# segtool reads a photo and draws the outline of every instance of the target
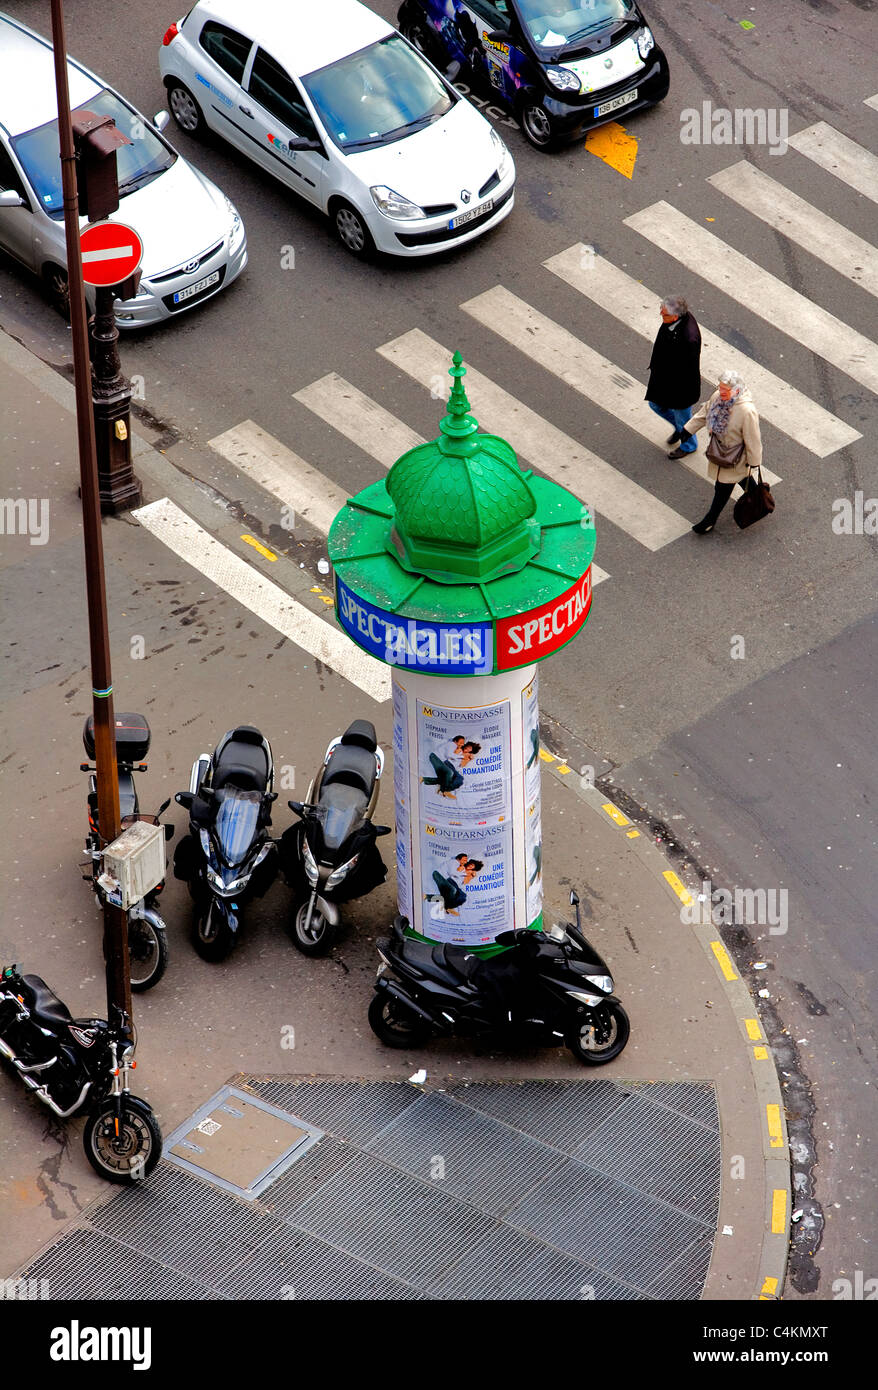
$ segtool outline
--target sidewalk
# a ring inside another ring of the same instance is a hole
[[[199,961],[187,940],[188,907],[184,887],[171,879],[164,898],[172,961],[158,989],[135,1000],[139,1037],[137,1081],[170,1136],[230,1081],[260,1095],[303,1095],[296,1078],[340,1078],[350,1085],[393,1081],[420,1105],[406,1078],[423,1066],[428,1074],[420,1140],[428,1154],[442,1154],[435,1113],[467,1096],[460,1083],[572,1082],[584,1117],[574,1145],[543,1127],[539,1141],[579,1163],[586,1186],[602,1174],[623,1206],[629,1193],[630,1270],[615,1268],[614,1279],[648,1297],[698,1297],[683,1249],[676,1292],[665,1269],[650,1294],[633,1271],[649,1233],[636,1213],[648,1209],[673,1223],[696,1219],[715,1238],[702,1297],[719,1300],[781,1296],[791,1201],[783,1108],[775,1067],[758,1027],[756,1007],[713,930],[680,920],[688,894],[654,844],[568,766],[545,754],[543,800],[547,917],[563,918],[570,886],[577,886],[585,911],[584,930],[608,961],[632,1024],[631,1041],[618,1061],[589,1074],[562,1051],[496,1056],[453,1042],[437,1043],[413,1056],[383,1050],[365,1023],[375,963],[374,942],[395,909],[389,883],[348,914],[342,940],[327,961],[306,961],[292,949],[282,930],[289,895],[281,884],[251,909],[239,949],[219,968]],[[27,536],[3,536],[0,557],[8,651],[2,697],[6,758],[1,787],[9,838],[0,956],[42,974],[76,1013],[103,1012],[98,913],[75,868],[85,819],[80,730],[90,705],[72,385],[0,333],[0,408],[4,422],[0,490],[5,498],[48,498],[51,524],[45,545]],[[305,785],[330,736],[356,713],[373,719],[386,749],[391,741],[391,713],[303,652],[167,551],[128,515],[105,521],[104,536],[117,709],[143,709],[154,731],[149,773],[138,784],[144,804],[156,804],[188,783],[189,763],[239,717],[269,732],[277,764],[294,765]],[[113,1226],[104,1212],[129,1209],[87,1168],[77,1122],[64,1127],[5,1074],[0,1079],[0,1274],[51,1267],[53,1246]],[[192,479],[211,476],[211,463],[188,450],[184,473],[135,431],[135,462],[147,502],[168,496],[229,548],[317,613],[326,614],[316,577],[283,557],[271,564],[240,540],[242,527]],[[340,1119],[290,1110],[327,1135],[317,1146],[355,1142]],[[145,1260],[174,1271],[181,1289],[200,1276],[168,1254],[136,1246]],[[247,1295],[233,1271],[201,1280],[207,1297]],[[566,1229],[546,1238],[572,1260],[601,1262],[589,1245],[565,1246]],[[163,1163],[154,1181],[170,1202],[183,1181],[171,1163]],[[461,1188],[472,1222],[502,1219]],[[240,1214],[242,1238],[256,1217],[232,1196],[228,1220]],[[132,635],[143,638],[147,658],[131,662]],[[283,1051],[280,1039],[295,1024],[296,1052]],[[368,1161],[403,1164],[398,1155],[371,1152]],[[627,1130],[609,1129],[613,1113],[626,1116]],[[587,1146],[597,1123],[608,1144]],[[515,1133],[530,1133],[523,1115]]]

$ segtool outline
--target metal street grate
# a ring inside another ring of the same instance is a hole
[[[504,1300],[697,1299],[702,1293],[715,1237],[720,1181],[719,1121],[714,1090],[708,1083],[577,1081],[482,1082],[426,1091],[406,1083],[296,1078],[239,1078],[222,1092],[241,1118],[253,1101],[271,1121],[264,1128],[257,1122],[222,1158],[185,1170],[165,1159],[146,1182],[103,1198],[20,1275],[50,1280],[51,1298],[345,1300]],[[214,1096],[167,1141],[172,1148],[206,1118],[227,1121]]]

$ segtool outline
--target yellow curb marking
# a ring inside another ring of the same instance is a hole
[[[253,537],[247,534],[241,536],[242,540],[250,545],[265,558],[272,561],[276,561],[278,557]]]
[[[609,802],[602,804],[602,808],[609,817],[617,824],[621,826],[625,826],[630,825],[630,822],[619,809]]]
[[[626,832],[627,838],[635,838],[640,836],[640,831],[633,829]]]
[[[775,1189],[773,1193],[772,1205],[771,1228],[773,1234],[783,1234],[786,1227],[786,1214],[787,1194],[784,1189]]]
[[[778,1284],[778,1279],[771,1277],[766,1277],[760,1295],[760,1302],[769,1299],[776,1295]]]
[[[751,1040],[758,1041],[763,1037],[760,1025],[758,1019],[745,1019],[744,1023],[748,1036]]]
[[[543,761],[551,763],[556,761],[556,757],[546,750],[541,748],[539,756]]]
[[[564,764],[559,764],[555,770],[560,773],[565,775],[570,773],[572,769],[568,766]]]
[[[311,586],[310,592],[318,595],[325,604],[330,605],[334,604],[334,599],[330,596],[326,596],[326,591],[321,588],[321,586]]]
[[[780,1107],[778,1104],[768,1104],[766,1107],[767,1124],[770,1138],[770,1145],[772,1148],[783,1147],[783,1139],[781,1126]]]
[[[686,905],[690,904],[693,900],[691,895],[676,874],[671,870],[663,871],[663,876],[680,899]]]
[[[636,138],[627,134],[622,126],[616,122],[611,122],[589,133],[585,141],[585,149],[628,178],[632,177],[637,156],[638,142]]]
[[[768,1060],[769,1056],[769,1053],[767,1049],[763,1047],[755,1047],[753,1050],[755,1060]]]
[[[712,941],[710,945],[723,973],[724,977],[727,981],[736,981],[738,978],[731,961],[723,945],[720,941]]]

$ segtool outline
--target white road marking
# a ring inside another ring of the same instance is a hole
[[[296,398],[312,410],[323,420],[388,468],[407,450],[424,441],[421,437],[383,407],[336,374],[330,374],[296,393]],[[595,585],[610,577],[608,573],[593,563],[591,582]]]
[[[391,675],[381,664],[355,646],[343,632],[299,603],[207,532],[167,497],[133,511],[132,516],[178,556],[262,620],[379,703],[388,700],[391,694]]]
[[[209,441],[212,448],[297,515],[307,521],[326,536],[336,515],[346,502],[348,494],[251,420],[247,420]]]
[[[878,249],[745,160],[707,177],[707,181],[728,197],[847,278],[873,295],[878,296]]]
[[[383,466],[388,469],[398,458],[416,445],[424,442],[423,438],[369,397],[334,372],[295,393],[295,398],[361,448]]]
[[[652,411],[644,399],[644,383],[630,376],[614,363],[583,343],[568,331],[500,285],[461,305],[463,310],[590,400],[627,425],[667,454],[668,423]],[[684,455],[680,462],[697,475],[708,481],[708,467],[704,454],[700,451]],[[772,486],[782,480],[763,467],[763,476]]]
[[[789,137],[787,144],[871,200],[878,202],[878,157],[826,123],[819,122]]]
[[[795,290],[663,200],[625,219],[624,223],[740,303],[871,391],[878,392],[878,345]]]
[[[761,416],[818,457],[823,458],[861,437],[860,433],[712,332],[696,312],[702,336],[702,374],[714,382],[727,367],[739,371],[752,390]],[[649,341],[654,340],[659,324],[659,296],[628,274],[579,244],[545,261],[543,266]],[[648,369],[648,358],[644,359],[644,383]]]
[[[467,364],[466,388],[475,416],[486,429],[504,437],[521,456],[653,552],[690,531],[690,523],[654,496]],[[382,356],[429,389],[446,377],[452,353],[416,328],[377,349]]]
[[[877,94],[863,100],[865,104],[878,111],[878,94]]]

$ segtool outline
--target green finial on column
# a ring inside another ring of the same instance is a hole
[[[478,423],[469,413],[471,408],[462,381],[467,369],[462,364],[462,354],[457,350],[453,355],[453,364],[448,373],[452,378],[452,387],[448,401],[448,412],[440,422],[440,430],[445,437],[455,440],[463,439],[479,431]]]

